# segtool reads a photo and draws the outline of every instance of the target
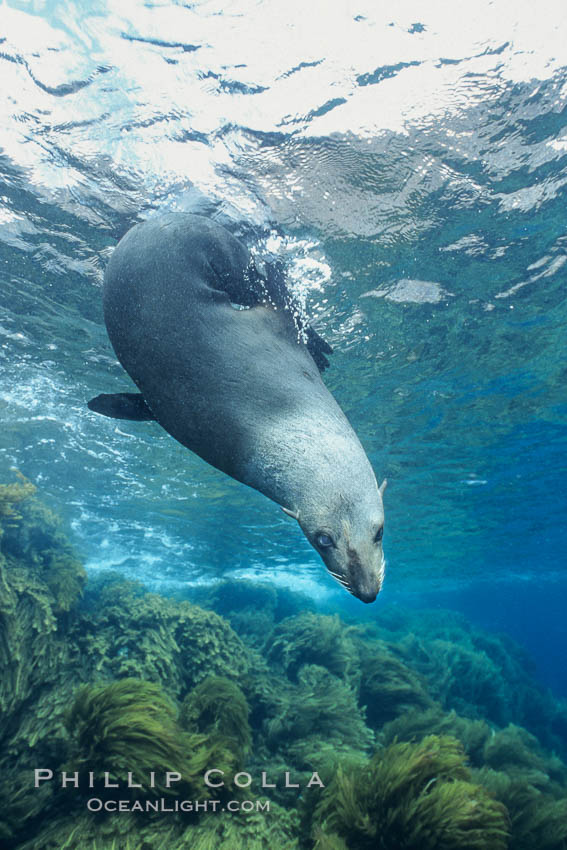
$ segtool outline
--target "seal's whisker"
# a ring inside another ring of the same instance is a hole
[[[382,554],[381,562],[380,566],[378,576],[380,584],[382,584],[385,575],[386,563],[385,557],[383,553]]]
[[[352,592],[348,583],[347,580],[334,571],[328,570],[329,574],[346,589],[350,592]]]

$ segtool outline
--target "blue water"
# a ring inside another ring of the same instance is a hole
[[[557,0],[462,4],[377,3],[218,2],[10,2],[0,7],[0,258],[1,480],[15,467],[33,480],[64,519],[91,572],[116,568],[166,591],[210,582],[222,575],[256,577],[302,589],[329,607],[376,618],[389,603],[454,607],[485,627],[510,633],[533,653],[542,681],[567,695],[565,672],[567,376],[565,358],[567,227],[567,47],[559,22],[565,12]],[[325,379],[351,420],[380,478],[387,476],[385,545],[388,575],[382,598],[368,611],[337,589],[298,530],[271,502],[208,467],[152,424],[107,421],[88,413],[85,402],[95,394],[132,389],[111,350],[102,321],[101,288],[104,269],[115,243],[132,224],[161,210],[192,210],[215,218],[287,260],[291,284],[315,326],[336,350]]]

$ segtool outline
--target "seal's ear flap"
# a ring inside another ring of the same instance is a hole
[[[383,497],[385,489],[386,489],[388,482],[385,478],[379,488],[379,491],[382,497]]]
[[[282,511],[287,515],[297,521],[299,521],[299,514],[298,512],[294,512],[289,509],[282,506],[280,506]]]

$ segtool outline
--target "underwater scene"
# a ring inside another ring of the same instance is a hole
[[[444,0],[390,2],[239,0],[3,0],[0,20],[0,849],[30,850],[567,850],[567,287],[567,18],[560,0],[482,0],[467,6]]]

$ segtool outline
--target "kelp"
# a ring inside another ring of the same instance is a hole
[[[52,511],[35,497],[36,487],[20,474],[19,479],[15,484],[0,486],[0,550],[9,564],[19,568],[23,565],[46,585],[52,597],[50,607],[56,615],[68,612],[75,605],[82,593],[86,579],[86,573],[80,561],[65,535],[60,520]]]
[[[245,580],[225,579],[209,587],[193,590],[191,600],[203,607],[214,610],[230,622],[231,626],[246,642],[258,647],[262,647],[276,623],[284,619],[314,608],[314,603],[311,597],[286,588],[265,583]]]
[[[261,648],[275,625],[278,594],[275,587],[265,584],[258,584],[247,581],[224,580],[206,589],[198,589],[194,594],[194,600],[201,606],[215,611],[227,620],[235,631],[250,645]]]
[[[181,817],[173,815],[150,818],[143,818],[130,813],[124,813],[103,817],[83,813],[55,819],[34,838],[20,845],[17,850],[142,850],[231,850],[300,850],[297,838],[298,824],[297,815],[286,811],[272,802],[268,813],[252,811],[247,813],[209,814],[200,817],[198,821],[188,825]]]
[[[567,850],[566,766],[518,724],[523,717],[548,745],[567,733],[567,708],[533,685],[526,660],[511,642],[479,632],[457,616],[386,615],[368,628],[347,626],[336,616],[294,612],[295,601],[272,588],[236,587],[232,581],[215,598],[216,613],[193,603],[164,598],[120,577],[91,582],[83,595],[84,571],[52,512],[38,503],[31,484],[20,481],[0,493],[0,731],[3,810],[0,814],[0,838],[15,849],[18,835],[29,837],[20,850],[139,850],[228,850],[301,847],[305,850],[464,850],[502,850],[507,846],[505,805],[510,811],[510,850]],[[240,768],[257,777],[265,770],[276,783],[269,813],[148,816],[61,814],[73,796],[53,782],[30,788],[33,766],[90,771],[122,779],[130,771],[143,782],[154,770],[156,786],[126,793],[171,796],[175,791],[204,800],[203,772],[212,766],[225,770],[227,781]],[[162,784],[165,770],[180,772],[187,780],[168,789]],[[314,770],[327,788],[303,787]],[[286,789],[281,779],[287,770],[302,788]],[[304,808],[303,829],[292,811],[284,812],[274,800],[291,809]],[[382,747],[368,759],[376,738]],[[265,617],[255,615],[256,601]]]
[[[486,718],[500,725],[510,721],[513,711],[513,694],[502,680],[500,667],[482,650],[477,650],[474,646],[437,639],[425,642],[421,640],[408,659],[422,674],[427,680],[432,697],[440,701],[446,710],[453,709],[463,716]]]
[[[2,802],[0,809],[0,847],[11,846],[11,841],[22,829],[41,819],[45,819],[52,809],[54,798],[54,789],[48,784],[35,788],[30,780],[32,773],[31,767],[27,770],[9,769],[4,768],[0,782],[0,798]]]
[[[301,667],[306,664],[316,665],[324,667],[331,673],[353,684],[357,684],[360,674],[360,662],[358,652],[351,635],[351,630],[343,624],[337,615],[318,615],[311,613],[303,613],[296,616],[287,618],[277,625],[267,641],[265,649],[267,659],[270,664],[283,669],[291,680],[296,680]]]
[[[145,822],[141,818],[129,813],[107,816],[96,815],[83,812],[57,817],[45,824],[38,834],[18,846],[18,850],[138,850],[142,847],[146,850],[175,850],[174,841],[181,830],[176,823],[162,823],[159,829],[151,821]]]
[[[369,747],[373,740],[372,732],[365,726],[363,714],[357,704],[356,694],[348,684],[324,668],[313,664],[302,666],[296,686],[291,684],[274,696],[275,714],[264,721],[263,730],[267,742],[271,749],[285,748],[288,742],[302,740],[307,736],[315,734],[323,740],[335,739],[349,746],[363,750]]]
[[[299,850],[298,833],[298,816],[293,812],[287,811],[271,801],[269,812],[254,812],[226,817],[215,815],[206,816],[193,828],[189,828],[183,835],[184,844],[179,844],[174,850]]]
[[[419,742],[429,734],[448,735],[456,738],[461,741],[469,762],[477,766],[484,764],[485,758],[484,749],[487,742],[494,734],[494,730],[483,720],[473,720],[459,716],[455,711],[445,712],[437,705],[424,711],[418,709],[410,710],[384,725],[380,733],[379,740],[385,746],[398,741]]]
[[[433,701],[428,692],[424,680],[395,654],[390,645],[383,641],[377,640],[367,644],[360,641],[360,677],[359,704],[364,707],[369,725],[375,729],[379,729],[386,723],[414,708],[426,709],[433,706]]]
[[[374,630],[377,636],[394,643],[400,656],[411,668],[425,678],[430,694],[446,711],[455,710],[459,715],[484,719],[500,727],[512,723],[526,728],[535,734],[543,744],[567,757],[567,701],[561,700],[536,684],[533,674],[533,664],[523,649],[506,635],[489,634],[476,628],[461,615],[453,611],[405,611],[393,606],[391,611],[386,610],[380,620],[381,628]]]
[[[290,682],[287,677],[272,670],[263,672],[253,677],[249,695],[252,711],[251,716],[255,741],[248,770],[258,774],[267,769],[271,775],[282,776],[288,770],[303,785],[317,771],[325,783],[331,779],[339,760],[363,759],[373,744],[373,732],[365,725],[363,713],[358,705],[355,691],[343,680],[316,665],[302,665],[297,682]],[[297,792],[278,787],[265,793],[285,805],[297,805]]]
[[[315,845],[318,850],[349,850],[348,846],[345,840],[338,835],[333,833],[325,833],[318,828],[315,832]]]
[[[0,772],[2,779],[2,832],[5,838],[39,816],[36,804],[41,799],[44,813],[48,813],[54,796],[51,790],[33,793],[28,784],[32,768],[39,764],[59,762],[64,758],[66,744],[62,716],[73,691],[82,678],[74,649],[66,639],[66,630],[76,613],[84,579],[84,570],[64,536],[60,524],[49,510],[43,507],[34,497],[35,487],[22,479],[18,483],[2,487],[2,508],[0,548]],[[22,780],[27,775],[28,785]]]
[[[496,770],[504,771],[512,777],[519,777],[537,787],[547,787],[550,782],[554,782],[565,789],[567,795],[567,766],[556,756],[544,752],[536,737],[521,727],[511,724],[505,728],[497,731],[487,739],[483,748],[483,763],[487,766]]]
[[[485,767],[474,772],[475,780],[480,782],[491,792],[493,796],[505,805],[510,817],[510,830],[511,834],[509,850],[567,850],[567,789],[548,782],[546,787],[536,787],[516,773],[513,777],[507,773]]]
[[[367,763],[368,738],[365,742],[358,742],[356,746],[346,743],[337,736],[328,738],[313,734],[292,741],[285,748],[286,757],[290,766],[295,774],[299,774],[308,778],[315,771],[325,786],[331,782],[339,766],[344,770],[350,766],[357,766]],[[318,801],[318,796],[321,792],[317,784],[311,796],[313,800]]]
[[[0,537],[3,535],[5,527],[13,526],[22,520],[22,516],[18,508],[19,504],[25,501],[35,494],[36,488],[34,484],[24,477],[21,473],[17,473],[18,481],[14,483],[8,484],[0,485]]]
[[[503,805],[493,800],[483,787],[472,782],[470,771],[465,765],[463,749],[457,740],[449,737],[431,735],[418,744],[397,743],[377,752],[365,767],[338,771],[331,785],[326,789],[314,811],[312,829],[315,850],[341,846],[340,838],[349,850],[365,850],[376,847],[383,847],[389,850],[506,850],[508,834],[507,814]]]
[[[133,676],[160,684],[171,698],[181,699],[198,683],[210,675],[217,675],[236,681],[245,675],[254,661],[253,650],[246,646],[223,618],[188,602],[177,602],[154,593],[146,593],[136,582],[113,582],[107,584],[84,612],[71,637],[95,677],[109,679]]]
[[[245,696],[241,689],[234,681],[218,676],[209,676],[188,693],[183,702],[180,714],[180,723],[184,728],[198,733],[214,734],[217,739],[225,741],[228,748],[234,753],[238,769],[242,768],[246,756],[250,748],[252,736],[249,720],[249,707]]]
[[[160,795],[199,794],[204,798],[210,796],[210,789],[203,783],[203,774],[212,765],[229,773],[234,770],[235,760],[222,738],[218,739],[213,735],[183,732],[177,721],[177,709],[156,684],[137,679],[127,678],[107,685],[83,686],[77,694],[75,701],[66,718],[66,726],[75,744],[70,760],[71,770],[85,773],[90,770],[98,780],[106,773],[113,779],[124,782],[131,771],[135,783],[141,785],[138,793]],[[183,779],[169,788],[164,780],[168,771],[178,772]],[[150,785],[150,772],[155,773],[155,785]]]

